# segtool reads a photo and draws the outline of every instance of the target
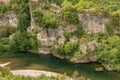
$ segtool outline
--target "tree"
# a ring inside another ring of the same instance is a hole
[[[39,50],[38,49],[40,45],[40,41],[38,40],[36,39],[38,38],[33,38],[31,37],[29,41],[30,43],[31,49],[35,50]]]
[[[80,12],[84,9],[85,3],[83,0],[80,0],[74,7],[76,10]]]
[[[18,18],[19,18],[18,26],[18,30],[20,30],[22,32],[26,31],[28,29],[26,28],[30,26],[29,17],[29,15],[25,13],[23,14],[19,14]]]
[[[8,8],[7,4],[0,4],[0,13],[5,13],[8,9]]]
[[[0,52],[5,52],[5,48],[3,44],[0,44]]]
[[[114,37],[110,37],[105,40],[104,39],[100,45],[99,44],[98,51],[98,59],[105,67],[108,66],[111,68],[115,69],[116,70],[120,71],[120,64],[119,66],[120,62],[120,38],[117,36],[112,36]]]
[[[46,28],[55,28],[57,24],[56,19],[56,17],[54,13],[50,12],[48,13],[47,13],[43,16],[42,21],[43,26]]]
[[[26,51],[30,49],[29,40],[29,36],[24,32],[17,31],[14,36],[10,42],[10,49],[13,51]]]
[[[72,3],[66,0],[62,3],[62,17],[63,21],[65,21],[69,23],[70,24],[77,24],[79,21],[78,17],[76,13],[76,11],[73,7]]]
[[[33,12],[33,16],[36,18],[34,18],[36,22],[39,26],[40,26],[44,25],[42,23],[43,14],[41,10],[35,9]]]
[[[66,43],[64,48],[65,54],[69,54],[71,51],[71,46],[69,42],[67,44]]]
[[[106,22],[105,27],[106,31],[108,36],[114,36],[114,31],[112,26],[111,25],[113,24],[107,23]]]

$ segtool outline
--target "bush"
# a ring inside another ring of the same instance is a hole
[[[0,4],[0,13],[5,13],[8,9],[8,8],[7,4]]]
[[[85,33],[85,32],[82,26],[80,26],[79,24],[78,29],[77,29],[72,33],[75,34],[79,37],[82,37]]]
[[[33,38],[32,36],[29,40],[30,45],[32,50],[33,50],[37,51],[41,43],[36,37]]]
[[[8,36],[12,34],[16,31],[16,28],[9,25],[4,25],[0,26],[0,38],[6,37],[10,37]]]
[[[23,32],[27,30],[27,27],[31,26],[30,25],[30,18],[28,14],[24,13],[23,14],[19,14],[18,17],[19,20],[18,25],[18,30],[22,31]]]
[[[37,10],[37,9],[33,11],[33,15],[35,19],[35,22],[40,26],[42,26],[42,22],[43,14],[41,10]]]
[[[79,21],[78,17],[76,13],[76,11],[73,7],[72,3],[71,3],[66,0],[62,3],[62,17],[63,21],[65,21],[69,23],[70,24],[77,24]]]
[[[80,54],[79,49],[80,46],[77,40],[69,42],[68,42],[63,45],[62,45],[57,49],[59,54],[62,55],[73,56],[77,53],[78,55],[78,51]]]
[[[114,35],[113,25],[112,27],[110,23],[106,23],[105,26],[105,30],[106,28],[107,35],[112,36]]]
[[[55,28],[57,24],[56,19],[57,19],[56,15],[52,12],[48,12],[50,13],[47,13],[43,16],[42,21],[43,26],[46,28]]]
[[[112,36],[114,37],[110,37],[105,40],[101,41],[103,42],[98,46],[98,61],[102,63],[104,66],[104,67],[108,66],[113,69],[120,71],[120,64],[119,66],[120,62],[120,38],[116,36]]]
[[[71,34],[70,32],[66,31],[64,31],[63,33],[64,37],[68,40],[66,41],[69,41]]]
[[[10,45],[9,43],[11,51],[26,51],[30,49],[29,38],[28,34],[27,34],[24,32],[17,31],[12,39],[11,41],[10,39]]]
[[[79,22],[79,20],[77,14],[74,12],[69,11],[65,11],[62,13],[62,17],[63,21],[65,21],[69,23],[70,24],[78,24]]]
[[[50,7],[50,3],[46,4],[45,4],[43,8],[45,9],[49,9]]]
[[[10,39],[8,38],[1,38],[0,41],[1,44],[9,44]]]
[[[0,43],[0,52],[9,52],[10,50],[10,49],[9,45],[5,45]]]

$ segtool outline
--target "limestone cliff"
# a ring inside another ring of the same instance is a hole
[[[36,24],[35,20],[33,16],[33,11],[36,9],[41,9],[41,7],[43,7],[47,2],[48,4],[48,0],[42,2],[38,2],[38,0],[31,0],[29,3],[30,12],[31,16],[31,26],[26,30],[31,34],[33,29],[37,29],[38,30],[37,35],[36,33],[38,39],[41,41],[41,45],[39,49],[38,48],[38,53],[46,54],[50,54],[51,52],[50,48],[53,46],[57,47],[55,48],[59,47],[59,46],[64,44],[67,40],[65,36],[64,37],[64,32],[67,31],[68,33],[72,33],[78,29],[79,28],[75,25],[64,24],[63,22],[63,24],[59,24],[56,28],[50,28],[46,29]],[[109,19],[101,16],[98,16],[90,14],[85,14],[79,13],[78,16],[79,19],[79,23],[81,23],[83,28],[86,32],[87,33],[91,33],[91,32],[95,33],[100,32],[105,33],[105,23],[110,20]],[[96,55],[97,55],[96,50],[96,46],[97,48],[98,44],[97,42],[93,40],[94,41],[89,41],[85,43],[82,43],[80,49],[81,53],[82,51],[82,56],[75,56],[71,58],[69,58],[69,60],[76,63],[93,62],[97,60]],[[9,13],[5,13],[2,17],[1,19],[0,17],[0,25],[3,25],[8,24],[14,26],[12,27],[17,27],[18,20],[16,14],[13,12],[7,12]],[[80,41],[80,38],[74,34],[69,37],[69,41],[73,41],[76,40]],[[89,49],[91,50],[89,54],[87,54],[87,49]],[[54,56],[60,57],[62,56],[56,55]],[[65,58],[67,58],[66,56]]]
[[[8,24],[14,27],[17,27],[18,19],[16,14],[14,13],[16,12],[11,12],[13,11],[9,12],[8,12],[4,14],[0,17],[0,25],[4,25]]]

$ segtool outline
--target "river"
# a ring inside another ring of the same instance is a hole
[[[24,69],[28,69],[43,70],[56,72],[60,73],[64,74],[62,73],[68,73],[66,74],[71,75],[74,71],[78,71],[81,76],[85,76],[85,77],[90,79],[91,80],[120,80],[120,73],[116,72],[102,71],[104,72],[96,72],[95,69],[96,67],[100,67],[101,65],[97,63],[91,63],[79,64],[75,64],[71,63],[66,60],[62,60],[54,57],[50,55],[42,55],[27,53],[16,53],[16,55],[7,57],[0,57],[0,63],[9,62],[13,62],[9,65],[7,66],[13,70]]]

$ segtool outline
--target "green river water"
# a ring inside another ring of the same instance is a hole
[[[56,72],[61,73],[65,73],[65,72],[69,75],[70,75],[75,71],[77,71],[81,74],[79,75],[85,76],[85,77],[90,79],[91,80],[120,80],[120,73],[116,72],[102,71],[104,72],[97,72],[96,73],[95,68],[102,66],[101,65],[97,63],[93,63],[79,64],[75,64],[71,63],[66,60],[61,60],[50,55],[40,55],[28,53],[20,53],[22,54],[18,54],[10,57],[0,57],[0,63],[9,62],[13,62],[7,66],[9,67],[13,70],[20,69],[28,69],[43,70]]]

